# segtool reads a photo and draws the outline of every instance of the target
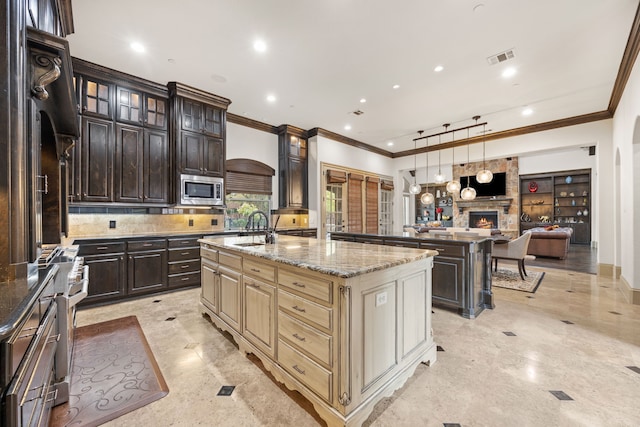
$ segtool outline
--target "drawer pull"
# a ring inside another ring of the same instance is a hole
[[[254,272],[259,272],[262,270],[258,269],[252,268],[250,270]]]
[[[182,280],[180,281],[186,281],[191,279],[189,277],[185,277],[180,279]]]
[[[185,245],[191,243],[188,241],[181,241],[180,244],[184,244]]]
[[[185,256],[191,254],[188,252],[182,252],[181,255]]]
[[[149,247],[153,245],[150,243],[145,243],[141,246],[145,247]]]
[[[249,286],[255,288],[260,289],[260,286],[257,284],[253,282],[244,282]]]
[[[184,264],[186,265],[183,265],[179,268],[184,269],[189,268],[189,264]]]
[[[435,250],[439,251],[443,251],[446,249],[441,248],[437,248]]]
[[[298,339],[298,340],[303,342],[307,340],[306,339],[305,337],[301,337],[296,333],[294,333],[293,336],[294,338]]]
[[[302,369],[297,366],[299,365],[293,365],[293,367],[291,367],[299,373],[303,375],[305,375],[305,370]]]
[[[106,246],[99,246],[101,247],[96,247],[96,250],[105,250],[109,248]]]
[[[306,312],[306,309],[302,308],[301,308],[296,305],[297,306],[293,306],[292,308],[297,311],[304,313]]]
[[[297,287],[304,288],[306,288],[306,285],[303,283],[296,282],[292,282],[293,285]]]

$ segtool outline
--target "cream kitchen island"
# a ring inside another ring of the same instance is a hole
[[[201,239],[202,275],[201,309],[217,327],[230,333],[242,351],[255,354],[276,379],[305,396],[329,426],[360,425],[368,417],[376,403],[402,386],[421,361],[430,364],[436,362],[436,348],[431,327],[431,272],[436,251],[284,236],[279,236],[276,244],[264,244],[264,236],[214,237]]]

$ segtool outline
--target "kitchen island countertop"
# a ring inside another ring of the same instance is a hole
[[[276,244],[265,244],[265,236],[209,237],[199,240],[199,242],[235,251],[334,276],[348,278],[375,271],[383,270],[398,265],[412,262],[421,259],[436,256],[438,251],[421,249],[376,245],[364,245],[350,242],[287,236],[278,236]]]

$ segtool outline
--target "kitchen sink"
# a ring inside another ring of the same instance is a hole
[[[243,243],[235,243],[234,246],[248,247],[251,246],[262,246],[266,244],[262,242],[245,242]]]

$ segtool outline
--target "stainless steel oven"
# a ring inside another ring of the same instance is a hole
[[[185,206],[223,206],[224,202],[224,182],[223,178],[217,177],[194,175],[180,174],[180,197],[179,204]]]
[[[77,256],[78,246],[73,246],[56,248],[57,254],[51,258],[50,263],[55,264],[60,268],[55,280],[55,288],[57,308],[57,325],[59,340],[55,358],[54,381],[55,397],[54,406],[68,401],[69,395],[72,358],[74,342],[75,318],[77,304],[88,295],[89,275],[89,266],[84,264],[84,258]]]

